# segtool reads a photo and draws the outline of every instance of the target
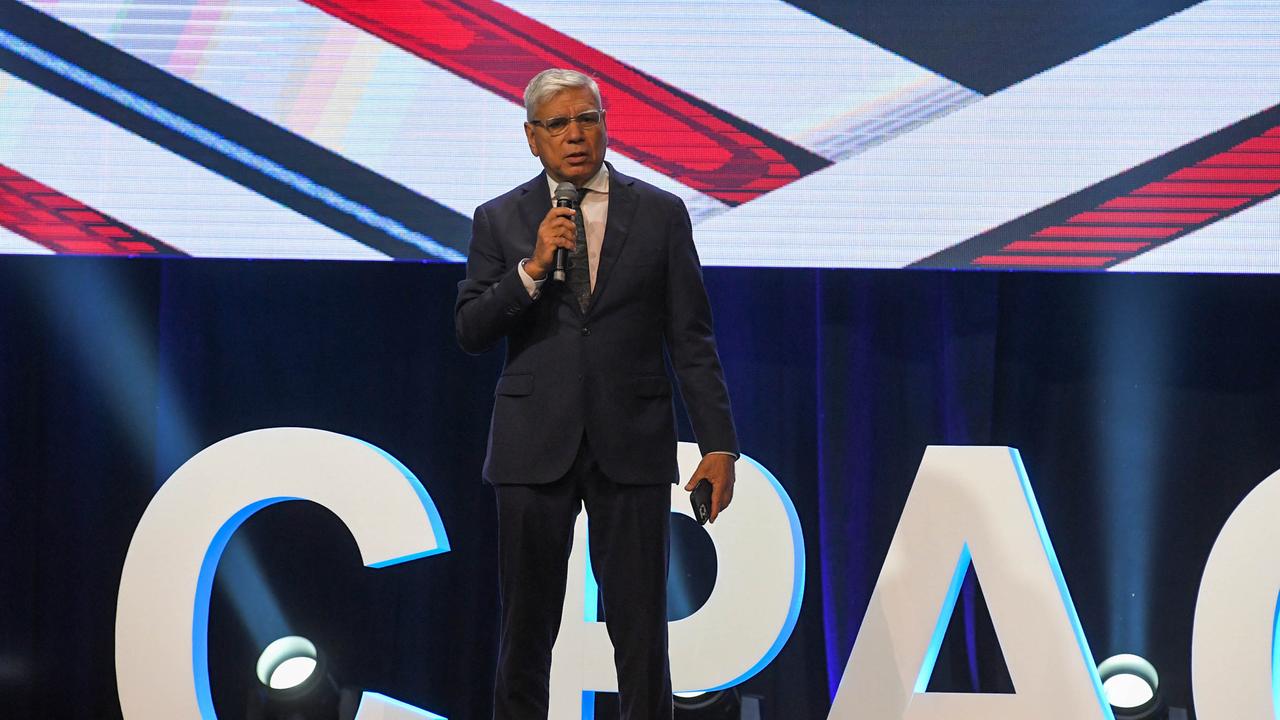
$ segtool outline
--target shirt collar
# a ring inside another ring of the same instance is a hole
[[[607,165],[602,164],[597,173],[582,186],[593,193],[609,194],[609,174]],[[559,183],[548,174],[544,174],[551,194],[554,200],[555,188]]]

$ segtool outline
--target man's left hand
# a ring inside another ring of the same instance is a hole
[[[730,454],[712,453],[704,456],[684,490],[691,492],[703,478],[707,479],[712,484],[712,499],[709,521],[714,523],[717,517],[732,501],[735,479],[735,458]]]

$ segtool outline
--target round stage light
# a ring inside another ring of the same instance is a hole
[[[256,674],[260,683],[251,694],[245,715],[246,720],[349,720],[354,717],[359,701],[359,693],[339,686],[332,674],[333,670],[328,660],[309,639],[298,636],[286,636],[273,641],[260,654],[256,667]]]
[[[294,687],[303,683],[311,676],[317,664],[315,659],[307,657],[295,657],[284,661],[271,673],[268,685],[273,689],[286,689]]]
[[[301,636],[287,636],[278,639],[269,644],[260,655],[257,665],[257,677],[263,685],[273,690],[283,690],[299,686],[313,675],[317,666],[317,651],[313,643]]]
[[[1154,666],[1142,657],[1130,654],[1120,654],[1104,660],[1098,667],[1099,676],[1102,682],[1104,695],[1118,720],[1155,720],[1165,716],[1166,710],[1159,691],[1159,676]]]

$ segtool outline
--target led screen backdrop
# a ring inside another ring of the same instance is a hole
[[[1280,272],[1280,4],[1270,0],[1058,0],[1010,4],[1001,0],[729,1],[705,2],[510,0],[0,0],[0,252],[188,255],[206,257],[462,260],[474,206],[531,177],[540,168],[522,139],[520,93],[529,76],[548,66],[578,67],[598,78],[605,96],[613,162],[619,170],[680,195],[691,212],[704,264],[750,266],[1017,268]]]

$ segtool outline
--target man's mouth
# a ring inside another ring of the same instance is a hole
[[[580,152],[572,153],[565,156],[566,161],[573,162],[579,162],[584,160],[588,157],[586,153]]]

